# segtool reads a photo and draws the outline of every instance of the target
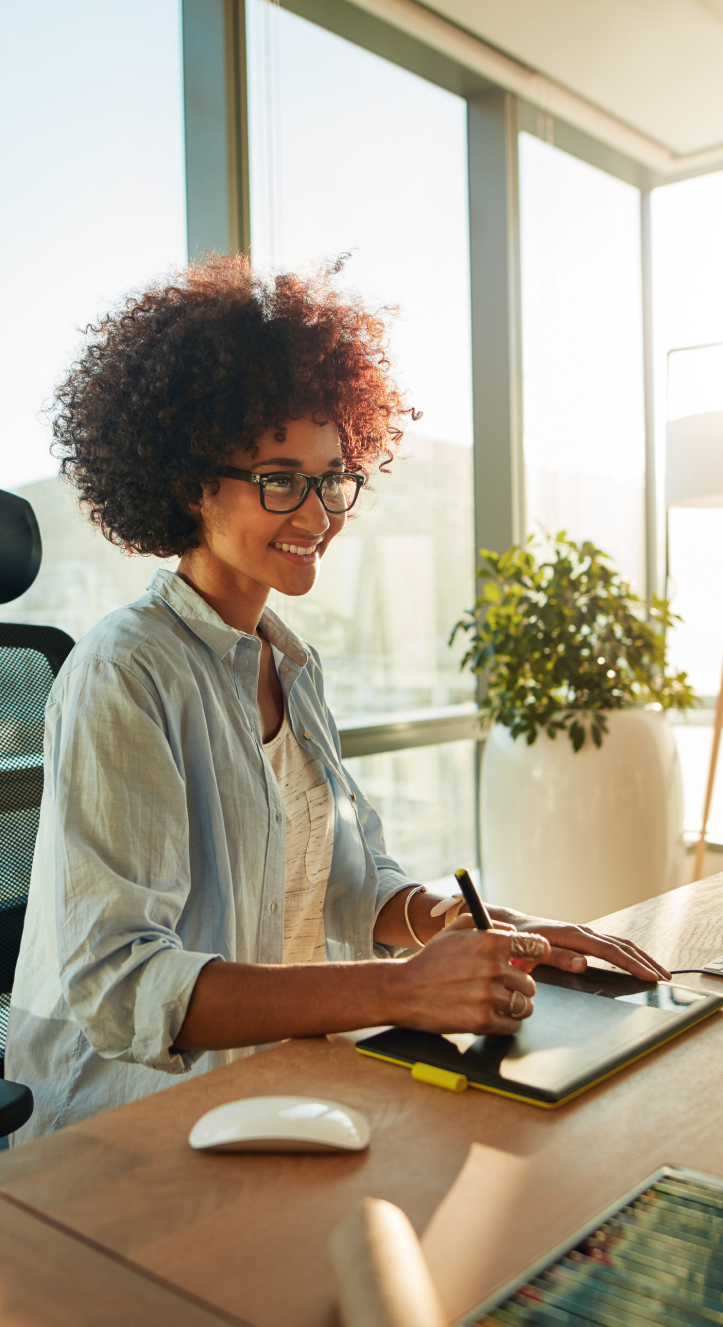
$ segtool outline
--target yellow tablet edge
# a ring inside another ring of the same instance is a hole
[[[544,1109],[552,1110],[564,1105],[673,1040],[697,1025],[714,1014],[723,1012],[719,1007],[708,1011],[699,1018],[674,1032],[668,1037],[656,1042],[651,1046],[592,1080],[556,1102],[545,1102],[529,1096],[481,1084],[468,1079],[468,1086],[480,1090]],[[356,1046],[356,1050],[360,1054],[411,1070],[412,1063],[375,1052]]]

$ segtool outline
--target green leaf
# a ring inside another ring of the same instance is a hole
[[[451,629],[450,644],[464,631],[466,650],[461,667],[485,675],[489,712],[515,736],[532,744],[541,730],[552,736],[566,728],[575,752],[584,745],[587,724],[595,747],[599,747],[607,730],[606,712],[653,701],[665,708],[687,709],[700,702],[684,673],[669,673],[666,660],[666,631],[677,619],[666,600],[653,597],[647,607],[613,568],[610,557],[589,540],[576,544],[562,531],[553,539],[546,535],[546,549],[541,556],[530,539],[501,553],[482,549],[478,574],[481,584],[475,606]]]

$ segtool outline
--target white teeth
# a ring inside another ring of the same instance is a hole
[[[275,543],[274,547],[281,551],[304,556],[308,556],[314,553],[317,546],[304,547],[280,543]]]

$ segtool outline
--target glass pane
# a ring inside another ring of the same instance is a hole
[[[671,351],[668,357],[668,373],[667,392],[668,400],[667,419],[670,421],[706,413],[723,411],[723,343]]]
[[[721,670],[723,666],[723,612],[719,610],[723,585],[723,511],[719,509],[679,508],[671,507],[668,513],[669,563],[668,591],[674,611],[682,620],[669,634],[669,656],[672,667],[686,670],[695,688],[713,704],[721,683]]]
[[[652,198],[655,368],[656,372],[656,433],[661,474],[664,478],[667,423],[686,449],[684,440],[708,437],[710,447],[723,447],[723,249],[720,239],[723,228],[723,172],[654,190]],[[723,586],[723,509],[715,507],[671,507],[668,513],[669,594],[673,609],[684,621],[669,635],[670,662],[687,671],[699,693],[712,698],[718,693],[723,662],[723,616],[718,607]],[[701,734],[697,732],[687,740],[690,756],[684,765],[687,781],[694,780],[694,749],[705,766]],[[698,799],[697,820],[700,825],[703,794],[691,793],[692,803]],[[721,840],[723,821],[715,832]],[[705,778],[704,768],[697,777]]]
[[[49,454],[50,431],[42,410],[79,343],[79,331],[127,292],[186,259],[180,18],[178,0],[63,0],[30,0],[4,7],[0,114],[4,128],[1,221],[3,253],[13,255],[3,272],[3,319],[0,328],[0,390],[4,407],[0,445],[0,486],[27,496],[37,513],[44,545],[44,560],[38,579],[25,597],[0,609],[2,619],[55,624],[77,638],[101,616],[144,590],[156,560],[124,558],[79,518],[69,494],[56,480],[57,464]]]
[[[477,861],[475,791],[476,742],[462,741],[379,755],[346,759],[345,766],[381,817],[384,827],[387,850],[400,864],[410,878],[426,884],[434,882],[444,889],[457,892],[452,874],[459,866],[474,867]]]
[[[401,458],[364,493],[346,530],[325,555],[317,588],[304,599],[271,601],[291,626],[321,650],[330,704],[337,717],[450,704],[472,697],[474,679],[457,671],[461,649],[448,650],[449,629],[473,599],[473,550],[469,285],[465,101],[264,0],[249,2],[252,236],[255,265],[301,269],[346,252],[352,255],[338,280],[376,306],[400,305],[402,313],[394,334],[393,355],[411,401],[425,416],[409,430]]]
[[[644,535],[644,486],[645,464],[640,247],[640,191],[524,132],[520,137],[520,156],[524,419],[528,526],[529,532],[553,534],[564,528],[573,539],[591,539],[612,556],[618,570],[645,594]]]
[[[700,713],[690,722],[673,721],[673,731],[678,748],[684,789],[684,830],[689,841],[696,840],[700,833],[713,737],[713,715],[709,714],[707,723],[700,722],[704,715]],[[719,775],[715,783],[707,830],[707,838],[710,843],[723,844],[723,779]],[[719,866],[711,866],[710,873],[717,871]]]

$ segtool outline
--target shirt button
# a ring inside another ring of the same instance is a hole
[[[271,914],[275,914],[277,911],[277,906],[278,906],[276,901],[272,901],[270,905],[269,910]]]
[[[356,795],[353,793],[352,792],[351,797],[352,802],[355,802],[356,800]]]
[[[308,740],[309,739],[310,739],[312,735],[310,731],[305,731],[303,734],[304,738]]]

